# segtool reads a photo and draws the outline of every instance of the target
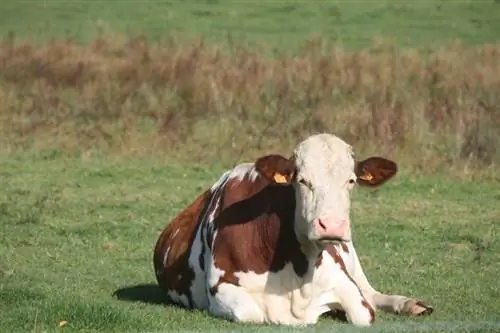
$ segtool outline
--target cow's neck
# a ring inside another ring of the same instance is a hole
[[[291,263],[295,272],[298,275],[307,280],[311,278],[323,251],[325,246],[317,242],[310,241],[306,236],[300,236],[295,229],[295,213],[296,199],[293,187],[271,186],[266,186],[258,195],[262,195],[265,202],[272,203],[266,210],[271,213],[266,218],[255,221],[259,229],[258,233],[260,237],[262,247],[260,252],[263,260],[267,261],[271,271],[277,271],[283,268],[287,263]]]
[[[265,188],[268,192],[269,200],[273,205],[270,209],[271,212],[262,226],[262,232],[265,236],[263,246],[268,249],[272,249],[272,257],[269,257],[271,270],[275,271],[284,267],[287,263],[291,263],[296,274],[305,277],[306,273],[311,271],[321,251],[320,247],[308,246],[304,247],[304,244],[310,244],[310,242],[305,242],[297,236],[295,229],[295,208],[296,202],[294,191],[292,187],[278,187],[274,186]]]
[[[297,275],[303,277],[310,271],[316,261],[319,254],[319,249],[303,249],[294,229],[295,202],[295,194],[292,186],[272,186],[262,177],[257,177],[251,180],[246,177],[229,179],[225,187],[222,202],[222,210],[216,224],[219,235],[226,235],[221,239],[234,239],[240,243],[232,245],[216,242],[216,250],[222,253],[231,253],[232,265],[237,270],[246,269],[259,273],[280,271],[290,264]]]

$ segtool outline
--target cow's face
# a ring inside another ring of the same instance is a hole
[[[257,170],[276,185],[293,186],[296,198],[295,219],[295,230],[298,236],[313,241],[327,242],[338,241],[349,241],[351,236],[350,223],[350,192],[357,183],[363,186],[376,186],[380,185],[395,175],[397,168],[395,163],[384,158],[378,157],[372,157],[356,163],[351,147],[336,136],[329,134],[319,134],[310,137],[299,144],[294,151],[292,158],[288,159],[279,155],[270,155],[260,158],[256,163]]]

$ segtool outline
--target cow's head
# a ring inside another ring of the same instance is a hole
[[[272,185],[285,186],[293,186],[296,198],[295,219],[295,231],[300,238],[306,238],[312,241],[330,242],[335,241],[349,241],[351,237],[350,222],[350,191],[357,184],[368,187],[379,186],[394,176],[397,171],[397,165],[393,162],[381,157],[371,157],[359,162],[355,161],[351,146],[332,134],[319,134],[311,136],[299,144],[295,149],[292,157],[288,159],[280,155],[270,155],[259,158],[255,163],[257,171],[270,180]]]

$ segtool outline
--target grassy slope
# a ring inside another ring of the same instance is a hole
[[[55,156],[45,158],[25,156],[2,158],[0,165],[0,332],[55,331],[60,320],[69,320],[67,331],[104,332],[189,330],[218,331],[227,329],[277,332],[288,328],[237,326],[202,314],[158,305],[151,263],[152,249],[158,233],[164,224],[216,178],[219,169],[164,165],[157,161],[131,160],[102,160],[86,161]],[[438,179],[419,179],[414,182],[403,173],[375,196],[361,189],[356,192],[353,213],[357,245],[365,268],[374,285],[383,290],[415,295],[429,301],[437,310],[431,318],[411,319],[381,314],[375,331],[411,331],[394,325],[414,323],[414,331],[423,329],[437,321],[477,322],[497,320],[500,312],[499,291],[496,283],[500,270],[499,258],[500,248],[494,224],[500,215],[498,204],[500,197],[499,183],[459,183]],[[0,32],[15,31],[18,35],[43,40],[70,32],[85,40],[98,31],[98,22],[103,21],[104,30],[127,31],[127,26],[156,37],[171,27],[187,33],[203,32],[215,39],[223,37],[228,29],[237,34],[247,33],[250,38],[293,47],[299,39],[312,33],[325,32],[353,46],[365,45],[372,34],[393,35],[403,45],[438,42],[452,37],[475,43],[498,39],[500,6],[491,1],[482,3],[442,1],[437,11],[438,1],[395,5],[394,1],[364,3],[332,2],[325,5],[317,3],[294,9],[292,5],[240,6],[221,3],[170,5],[153,3],[138,5],[122,2],[111,6],[79,1],[11,4],[5,1],[0,3]],[[119,301],[111,295],[121,287],[123,297],[145,299],[147,303]],[[323,321],[316,331],[331,331],[330,321]],[[438,331],[456,331],[456,327],[444,325]]]
[[[360,46],[369,44],[371,38],[376,35],[393,38],[401,45],[434,44],[453,38],[459,38],[472,44],[498,39],[500,5],[494,1],[362,1],[306,1],[269,2],[253,5],[244,2],[216,1],[142,1],[135,4],[130,1],[107,2],[88,0],[78,1],[48,1],[16,3],[4,1],[0,3],[0,33],[14,31],[20,36],[44,40],[56,36],[75,36],[86,41],[98,31],[143,32],[149,36],[157,37],[169,32],[196,34],[202,33],[211,39],[224,39],[229,31],[236,37],[246,37],[257,42],[264,40],[280,46],[292,47],[312,34],[320,33],[351,46]]]
[[[25,155],[16,159],[3,160],[1,169],[0,220],[3,230],[0,234],[0,331],[7,332],[52,329],[63,319],[69,321],[69,326],[77,330],[101,332],[150,331],[177,329],[201,330],[238,327],[204,315],[154,304],[158,299],[151,262],[153,245],[160,229],[201,191],[215,180],[219,171],[192,167],[166,166],[156,161],[71,160],[62,158],[33,159]],[[495,282],[500,271],[500,244],[493,228],[498,215],[499,184],[479,183],[455,183],[431,179],[412,181],[409,176],[401,175],[376,194],[359,189],[354,194],[353,217],[357,244],[365,269],[375,286],[381,289],[421,297],[435,306],[436,311],[432,318],[409,319],[381,314],[378,325],[382,328],[390,321],[430,324],[429,320],[436,321],[474,321],[498,319],[500,293]],[[123,296],[150,301],[146,303],[121,301],[111,296],[118,288],[130,288],[122,292]],[[323,321],[317,331],[330,330],[331,322]]]

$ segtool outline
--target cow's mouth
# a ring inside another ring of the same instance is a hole
[[[331,244],[340,243],[348,241],[349,240],[344,239],[341,237],[323,237],[319,239],[318,240],[318,241],[324,244]]]

